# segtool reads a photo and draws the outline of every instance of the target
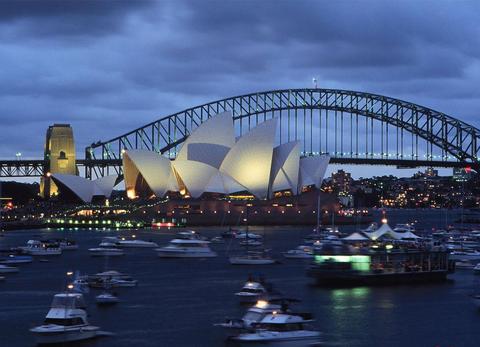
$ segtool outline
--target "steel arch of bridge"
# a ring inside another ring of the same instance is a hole
[[[86,175],[90,177],[107,175],[111,169],[120,174],[120,162],[122,151],[130,149],[148,149],[174,157],[179,145],[185,140],[189,133],[214,114],[228,110],[232,111],[237,135],[241,135],[265,120],[276,117],[280,119],[279,144],[295,140],[301,140],[303,155],[329,153],[335,163],[394,165],[410,167],[421,166],[456,167],[470,165],[477,168],[479,161],[480,130],[466,123],[442,113],[416,104],[385,96],[361,92],[331,89],[288,89],[255,93],[223,99],[188,109],[165,117],[108,141],[95,143],[86,149]],[[96,166],[95,162],[99,160],[113,165]]]

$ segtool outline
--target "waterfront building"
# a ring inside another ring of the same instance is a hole
[[[216,193],[226,195],[239,192],[253,195],[258,199],[269,199],[279,192],[287,191],[294,195],[299,194],[304,188],[313,186],[320,187],[329,161],[328,155],[300,158],[300,145],[298,141],[289,142],[275,147],[277,127],[277,119],[270,119],[258,125],[242,136],[236,138],[232,115],[227,111],[210,118],[193,131],[185,141],[175,160],[171,160],[155,152],[143,150],[129,150],[123,152],[123,168],[127,196],[132,199],[138,197],[146,198],[155,197],[162,197],[169,192],[178,192],[183,196],[197,198],[204,193]]]

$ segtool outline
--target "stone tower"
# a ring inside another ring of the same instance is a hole
[[[46,135],[46,139],[44,151],[44,159],[46,163],[45,170],[45,176],[41,178],[40,191],[40,195],[45,198],[49,198],[58,194],[58,189],[54,182],[50,179],[50,175],[56,173],[76,175],[78,174],[76,167],[76,157],[73,130],[69,124],[54,124],[48,128]]]

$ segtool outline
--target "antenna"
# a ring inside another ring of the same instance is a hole
[[[313,84],[315,89],[317,89],[318,85],[317,87],[317,78],[315,77],[312,78],[312,82]]]

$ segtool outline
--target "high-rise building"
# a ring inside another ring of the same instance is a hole
[[[44,151],[44,159],[46,163],[45,172],[45,176],[41,178],[40,191],[40,195],[45,198],[48,198],[58,194],[58,188],[55,183],[51,180],[50,176],[53,174],[62,174],[77,175],[75,145],[74,143],[73,130],[69,124],[54,124],[47,129]]]
[[[457,182],[467,182],[471,177],[471,172],[469,168],[454,168],[453,171],[453,180]]]
[[[332,173],[332,183],[333,189],[337,190],[339,192],[350,192],[351,185],[352,181],[351,174],[340,169],[336,173]]]

